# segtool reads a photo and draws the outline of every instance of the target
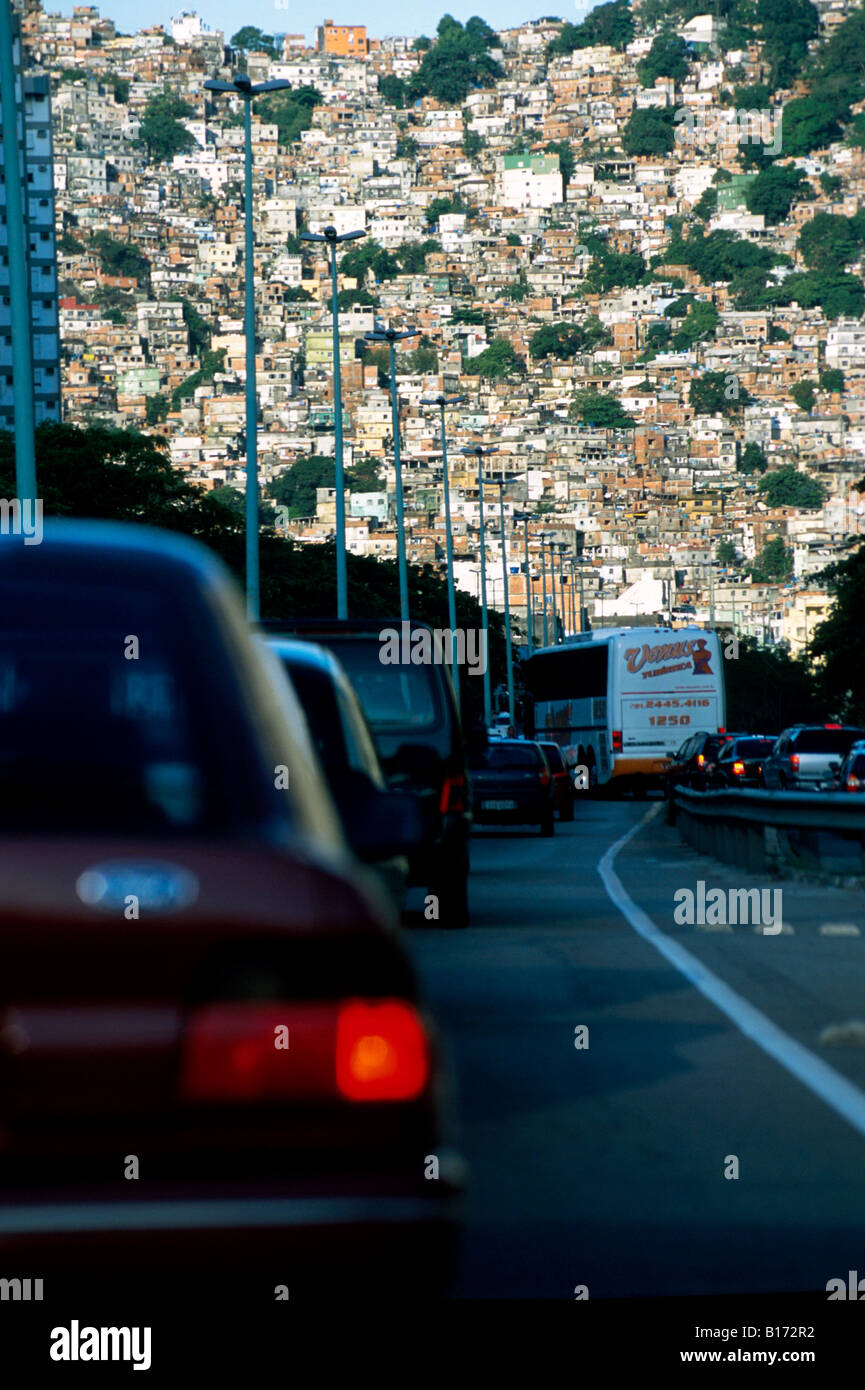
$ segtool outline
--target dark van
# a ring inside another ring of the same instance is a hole
[[[424,836],[409,856],[409,883],[423,885],[438,899],[439,924],[456,929],[468,925],[469,838],[471,825],[471,801],[457,699],[447,664],[433,660],[414,665],[409,658],[414,633],[428,632],[428,650],[434,650],[432,630],[422,623],[411,621],[407,640],[399,642],[400,659],[393,662],[394,644],[387,642],[387,633],[404,634],[400,619],[310,619],[261,623],[269,636],[280,634],[309,639],[329,648],[338,657],[358,696],[371,729],[385,774],[392,786],[411,791],[422,801]]]

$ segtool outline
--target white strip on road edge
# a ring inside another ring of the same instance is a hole
[[[657,805],[606,851],[596,867],[610,898],[632,927],[679,971],[744,1034],[861,1134],[865,1137],[865,1094],[775,1025],[772,1021],[723,982],[678,942],[661,931],[627,893],[612,866],[619,852],[657,812]]]

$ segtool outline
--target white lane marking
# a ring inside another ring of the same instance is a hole
[[[818,1041],[821,1046],[850,1046],[865,1047],[865,1022],[858,1020],[851,1020],[842,1024],[828,1025],[822,1030],[818,1037]]]
[[[628,895],[612,866],[619,852],[658,811],[656,805],[607,850],[598,863],[597,869],[609,897],[636,932],[666,958],[697,989],[726,1016],[738,1029],[862,1135],[865,1136],[865,1094],[824,1062],[781,1030],[767,1017],[721,980],[678,942],[661,931],[650,918]]]
[[[856,924],[848,923],[833,923],[827,922],[820,925],[819,932],[820,936],[849,937],[856,937],[860,936],[860,929]]]

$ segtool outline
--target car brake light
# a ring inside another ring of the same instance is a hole
[[[623,751],[623,738],[621,730],[614,730],[612,733],[612,746],[613,752],[619,752]]]
[[[846,779],[846,789],[850,791],[858,791],[862,783],[858,777],[851,775]]]
[[[822,726],[826,729],[836,730],[840,730],[843,726],[839,723],[827,723]]]
[[[739,761],[734,761],[732,768],[733,775],[739,775],[741,776],[745,774],[745,767],[743,762]]]
[[[724,726],[718,726],[717,731],[719,734],[723,734],[726,732]],[[730,737],[732,736],[727,736]]]
[[[446,777],[443,784],[440,802],[440,814],[457,813],[462,813],[466,810],[465,801],[465,778],[461,775]]]
[[[704,766],[705,762],[705,757],[702,753],[697,756],[697,765],[700,767]]]
[[[798,755],[794,753],[790,757],[790,762],[791,766],[794,771],[798,771],[799,765],[800,760]]]
[[[426,1034],[416,1011],[404,1002],[393,1001],[368,1004],[360,1000],[343,1005],[339,1014],[336,1042],[336,1082],[340,1094],[347,1099],[360,1101],[409,1100],[419,1095],[426,1086],[430,1069]]]
[[[280,1101],[397,1100],[412,1099],[426,1087],[430,1072],[427,1039],[421,1020],[411,1006],[399,1000],[350,1001],[320,1003],[240,1001],[222,1001],[201,1007],[192,1014],[186,1029],[180,1075],[180,1095],[189,1103],[242,1104]]]
[[[539,784],[544,787],[549,786],[551,779],[549,771],[545,768],[539,772]]]

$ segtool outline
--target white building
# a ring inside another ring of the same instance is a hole
[[[560,204],[564,201],[563,181],[559,166],[558,154],[534,155],[504,155],[503,168],[500,176],[501,184],[501,201],[504,206],[515,208],[549,208]]]

